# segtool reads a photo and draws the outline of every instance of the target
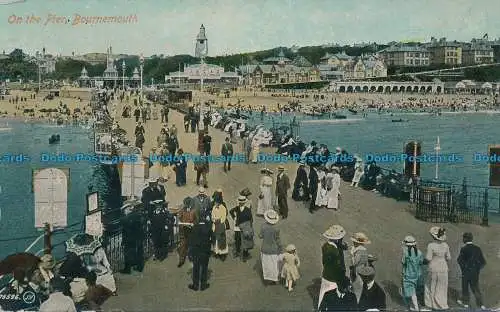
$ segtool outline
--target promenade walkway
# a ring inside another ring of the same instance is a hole
[[[253,258],[245,264],[229,257],[224,263],[212,258],[209,265],[211,287],[203,292],[193,292],[187,288],[191,277],[189,264],[177,269],[177,257],[174,252],[163,263],[148,261],[142,275],[116,275],[119,296],[110,298],[103,308],[107,310],[120,309],[127,311],[178,311],[183,310],[244,311],[312,310],[316,304],[321,274],[321,246],[324,242],[321,233],[333,224],[342,224],[348,233],[347,242],[352,232],[363,231],[370,237],[372,244],[368,246],[369,252],[378,257],[376,281],[386,290],[389,308],[394,309],[402,308],[402,302],[399,295],[400,277],[401,240],[410,233],[416,237],[422,250],[431,239],[428,230],[431,224],[416,220],[411,214],[409,204],[382,197],[375,193],[349,187],[344,182],[341,187],[342,198],[340,211],[321,210],[311,215],[302,203],[297,203],[289,198],[289,218],[279,223],[283,245],[294,243],[303,264],[300,269],[302,278],[291,294],[282,286],[263,286],[259,256],[260,241],[256,238],[256,247],[251,253]],[[497,255],[500,244],[499,225],[486,228],[478,226],[445,224],[453,260],[450,266],[449,303],[453,307],[460,290],[460,275],[456,260],[461,243],[461,236],[464,231],[474,232],[476,242],[482,247],[488,263],[482,275],[481,285],[485,295],[485,305],[491,306],[497,303],[500,292],[499,275],[500,266]],[[258,186],[260,177],[259,170],[263,165],[235,164],[229,173],[223,173],[222,164],[211,164],[208,179],[208,194],[221,187],[229,209],[235,206],[238,192],[247,186],[252,190],[254,208],[257,204]],[[166,186],[168,199],[171,205],[178,205],[185,196],[197,195],[197,187],[194,182],[195,175],[193,164],[188,163],[188,185],[180,188],[174,185],[174,174]],[[180,144],[186,153],[196,153],[197,134],[184,133],[182,114],[171,111],[169,126],[173,123],[177,125]],[[154,146],[160,129],[160,121],[151,120],[145,125],[146,136],[145,155]],[[218,153],[226,135],[219,130],[211,129],[213,155]],[[134,119],[124,119],[119,122],[133,140]],[[296,164],[285,164],[292,183],[295,176]],[[258,232],[264,220],[257,217],[254,226]],[[228,231],[230,250],[232,246],[232,231]],[[241,152],[241,143],[235,147],[235,152]],[[278,164],[267,164],[272,170]]]

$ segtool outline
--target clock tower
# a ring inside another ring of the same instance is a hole
[[[202,24],[200,28],[200,30],[196,38],[195,55],[195,57],[202,59],[203,59],[207,56],[208,52],[208,41],[206,36],[205,29],[204,25]]]

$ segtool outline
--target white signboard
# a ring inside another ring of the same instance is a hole
[[[140,198],[142,195],[142,191],[144,188],[146,175],[145,175],[148,164],[142,159],[142,155],[136,155],[138,162],[124,162],[122,166],[122,180],[121,182],[122,196],[130,197],[131,196],[136,196]]]
[[[95,133],[95,138],[94,143],[95,145],[94,150],[96,154],[109,155],[113,154],[112,153],[112,135],[109,133]]]
[[[87,214],[91,214],[95,212],[99,209],[98,200],[98,193],[96,192],[92,193],[87,195]]]
[[[41,169],[43,170],[34,171],[33,176],[33,181],[35,204],[35,228],[43,228],[45,223],[49,223],[53,227],[67,227],[67,210],[68,176],[62,169],[53,168]]]
[[[97,236],[102,236],[103,234],[102,215],[102,211],[98,211],[86,216],[85,221],[85,233],[90,235]]]

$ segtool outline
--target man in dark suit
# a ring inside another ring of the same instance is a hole
[[[211,151],[211,146],[212,138],[209,134],[208,130],[206,130],[204,135],[202,139],[203,147],[203,151],[204,155],[210,155]]]
[[[319,180],[317,172],[315,166],[310,166],[309,179],[309,190],[311,202],[309,208],[309,212],[312,213],[316,210],[316,206],[315,204],[318,190],[318,186]]]
[[[380,311],[386,310],[386,297],[385,293],[381,287],[374,281],[375,273],[375,269],[370,266],[362,266],[357,272],[360,276],[363,282],[363,289],[359,301],[358,306],[358,310],[363,311],[370,309],[376,309]]]
[[[208,275],[208,266],[212,243],[212,234],[210,218],[208,217],[201,220],[204,222],[198,222],[199,218],[195,221],[189,240],[191,252],[193,259],[192,284],[189,285],[188,288],[195,291],[199,290],[203,291],[211,286],[207,283]]]
[[[124,215],[121,219],[122,233],[122,242],[124,250],[124,256],[125,268],[120,272],[124,274],[130,274],[133,267],[138,271],[142,273],[144,266],[144,249],[143,245],[144,237],[144,225],[142,216],[139,211],[135,210],[133,206],[127,205],[123,207],[124,211]]]
[[[288,177],[284,171],[284,166],[280,165],[278,168],[278,172],[276,186],[276,194],[278,202],[279,214],[285,220],[288,216],[288,212],[287,193],[290,188],[290,182]]]
[[[153,216],[153,212],[154,208],[151,202],[158,200],[165,200],[165,192],[164,187],[162,192],[162,189],[158,186],[157,179],[151,178],[148,182],[148,186],[142,192],[141,202],[143,203],[145,211],[147,212],[148,222],[150,222]]]
[[[472,243],[473,239],[473,233],[467,232],[463,234],[463,241],[465,245],[461,248],[459,256],[457,260],[462,272],[462,300],[456,300],[459,304],[465,307],[469,307],[469,285],[476,299],[477,306],[484,310],[485,308],[483,304],[482,295],[479,288],[479,274],[481,269],[487,264],[480,248]]]
[[[230,171],[231,169],[231,159],[233,155],[233,147],[228,137],[226,137],[225,142],[222,146],[221,153],[221,154],[224,158],[224,172]]]

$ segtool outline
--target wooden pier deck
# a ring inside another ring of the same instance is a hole
[[[127,275],[115,274],[119,296],[110,298],[103,306],[104,310],[119,309],[126,311],[182,311],[186,310],[203,311],[278,311],[313,310],[317,301],[321,272],[321,246],[324,241],[320,234],[332,224],[342,224],[349,235],[359,231],[365,232],[373,242],[368,247],[369,252],[378,256],[376,281],[386,290],[389,309],[400,309],[404,306],[399,296],[402,240],[409,233],[417,238],[420,250],[424,251],[431,238],[427,230],[433,225],[414,219],[408,202],[399,202],[362,189],[352,188],[343,182],[341,188],[342,198],[340,211],[321,210],[311,215],[303,204],[295,202],[289,197],[289,219],[280,222],[282,244],[294,243],[302,262],[301,277],[296,288],[290,293],[282,286],[263,286],[259,255],[260,241],[256,238],[256,247],[251,253],[253,258],[245,264],[229,257],[224,263],[212,258],[209,265],[209,282],[212,286],[204,292],[194,292],[188,289],[191,268],[188,262],[183,268],[177,268],[177,256],[174,252],[163,262],[148,261],[142,274]],[[497,304],[500,291],[500,262],[496,256],[500,247],[500,233],[498,224],[487,227],[458,224],[445,224],[452,257],[449,279],[449,304],[453,308],[460,292],[460,272],[456,261],[463,231],[471,231],[475,236],[475,242],[481,246],[488,263],[481,275],[481,285],[487,307]],[[261,164],[256,165],[239,163],[233,165],[232,172],[224,173],[221,164],[211,164],[208,179],[210,194],[219,187],[223,189],[225,201],[231,209],[235,204],[238,192],[247,186],[252,190],[254,207],[256,207]],[[188,163],[188,185],[179,189],[171,180],[167,184],[167,197],[171,204],[179,204],[185,196],[193,196],[197,194],[192,163]],[[169,125],[176,123],[181,148],[188,153],[196,153],[197,134],[184,133],[182,114],[171,111]],[[160,128],[160,121],[151,120],[146,125],[146,152],[152,147]],[[219,130],[211,129],[213,155],[218,153],[226,135]],[[120,120],[122,126],[132,137],[134,124],[133,119]],[[285,164],[292,183],[295,176],[296,164]],[[254,226],[257,232],[264,221],[257,217]],[[229,245],[232,250],[232,231],[228,231]],[[241,152],[241,144],[235,147],[235,152]],[[279,164],[267,165],[273,169]]]

